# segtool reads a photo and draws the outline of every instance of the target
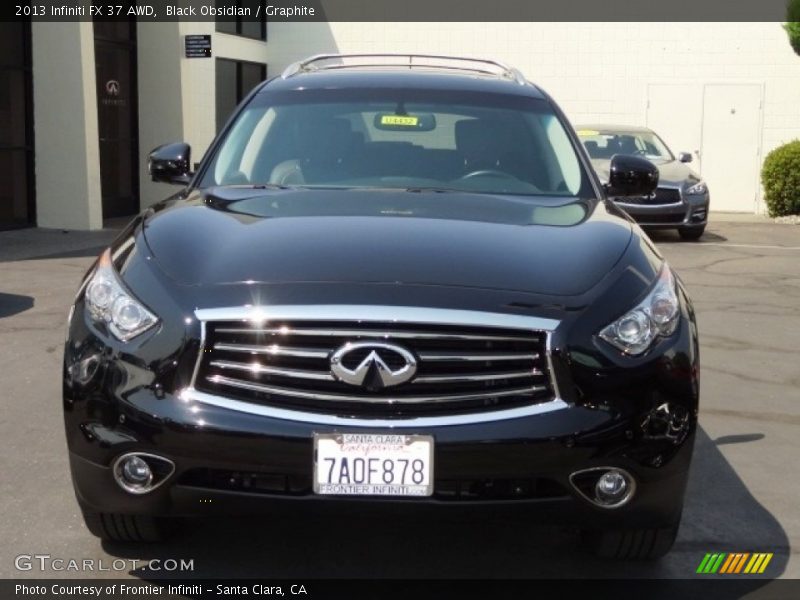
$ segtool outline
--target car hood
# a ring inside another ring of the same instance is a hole
[[[663,185],[671,187],[690,187],[700,181],[700,177],[685,164],[676,160],[664,161],[650,160],[659,169],[659,186]],[[606,183],[608,180],[610,164],[610,160],[606,159],[591,159],[592,165],[602,182]]]
[[[333,282],[413,284],[513,290],[552,295],[578,295],[596,285],[621,258],[632,238],[631,224],[601,202],[563,201],[553,217],[553,207],[526,200],[481,194],[413,194],[409,192],[279,191],[217,189],[193,193],[188,199],[156,207],[142,223],[145,241],[160,268],[172,279],[184,285],[211,285],[245,283]],[[533,212],[538,218],[520,218]]]

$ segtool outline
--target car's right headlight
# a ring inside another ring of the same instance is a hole
[[[114,269],[109,249],[101,255],[97,266],[86,288],[85,297],[86,310],[94,321],[105,323],[111,333],[121,341],[127,341],[156,325],[158,321],[157,317],[151,312],[127,290],[119,279]]]
[[[701,180],[686,190],[686,195],[699,195],[707,193],[707,186],[705,182]]]
[[[623,352],[630,355],[639,355],[645,352],[659,336],[668,336],[675,332],[679,319],[680,309],[674,277],[667,263],[665,262],[655,285],[645,299],[632,309],[600,331],[601,338]]]

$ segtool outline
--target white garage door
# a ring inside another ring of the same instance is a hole
[[[713,211],[755,212],[758,186],[758,173],[760,162],[761,97],[762,89],[759,84],[713,84],[687,83],[683,84],[652,84],[648,86],[647,125],[663,138],[675,153],[682,151],[692,152],[694,160],[691,166],[707,181],[711,192]]]
[[[739,212],[755,212],[756,208],[760,151],[761,87],[757,85],[706,85],[704,90],[702,144],[702,175],[709,185],[712,201],[712,209]]]

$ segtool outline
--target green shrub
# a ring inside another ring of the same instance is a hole
[[[764,161],[761,173],[762,184],[765,191],[765,200],[771,217],[800,214],[800,140],[795,140],[775,149],[768,154]]]
[[[800,56],[800,22],[788,22],[783,26],[786,30],[789,37],[790,44],[796,53]]]
[[[798,55],[800,55],[800,0],[788,0],[787,9],[787,22],[784,26],[787,32],[791,46]]]
[[[787,0],[787,21],[792,22],[800,22],[800,0]]]

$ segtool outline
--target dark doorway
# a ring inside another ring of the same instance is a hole
[[[216,58],[216,128],[219,133],[237,106],[254,87],[266,79],[267,75],[267,64]]]
[[[0,182],[0,229],[32,225],[35,221],[33,175],[33,129],[31,73],[31,23],[3,22],[0,26]]]
[[[128,216],[139,213],[138,158],[137,65],[136,56],[136,22],[104,22],[96,21],[94,25],[100,164],[103,219]]]

